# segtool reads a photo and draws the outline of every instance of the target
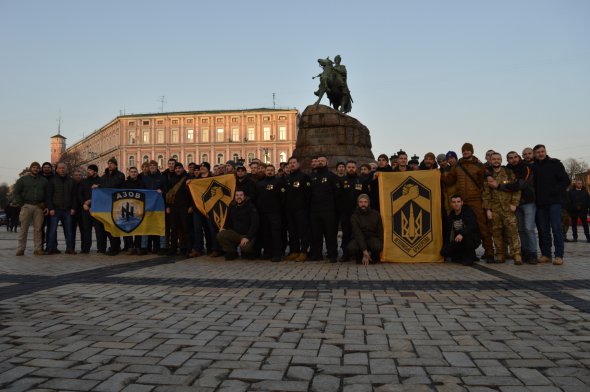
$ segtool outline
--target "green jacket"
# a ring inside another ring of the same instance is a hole
[[[26,175],[18,179],[13,190],[14,203],[19,206],[26,204],[40,204],[45,201],[48,182],[44,177],[39,174],[38,176]]]

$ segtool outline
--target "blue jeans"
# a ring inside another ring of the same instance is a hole
[[[147,249],[148,245],[148,240],[150,236],[146,235],[142,236],[141,237],[141,249]],[[159,239],[160,245],[160,249],[165,249],[167,245],[166,237],[164,236],[160,236]]]
[[[522,253],[537,253],[537,237],[535,231],[536,226],[535,221],[536,207],[535,203],[526,203],[519,206],[516,211],[516,215],[518,226],[518,231],[520,236],[522,247]]]
[[[539,237],[541,253],[544,256],[551,258],[551,248],[552,244],[551,239],[551,235],[553,238],[553,244],[555,249],[554,253],[556,257],[563,257],[564,253],[564,239],[561,221],[561,212],[562,208],[560,204],[554,204],[546,206],[537,206],[537,220],[539,231]]]
[[[61,209],[55,209],[55,213],[53,216],[49,216],[49,227],[48,246],[48,250],[57,250],[57,229],[59,221],[61,221],[66,241],[66,248],[69,250],[74,250],[74,245],[72,235],[72,217],[69,210]]]
[[[193,213],[193,228],[194,232],[193,249],[200,252],[204,252],[204,232],[209,232],[209,238],[207,238],[208,243],[206,244],[209,251],[220,251],[220,248],[218,244],[216,239],[217,229],[215,223],[213,222],[198,211]]]

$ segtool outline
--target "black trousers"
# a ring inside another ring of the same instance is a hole
[[[341,244],[340,248],[344,250],[350,242],[352,238],[352,232],[351,217],[353,212],[352,210],[348,211],[344,210],[341,214],[340,220],[340,224],[342,229],[342,237]]]
[[[477,246],[475,240],[472,236],[466,235],[461,242],[450,241],[445,244],[440,254],[444,257],[450,257],[454,261],[464,262],[469,263],[473,262],[475,258],[475,250]]]
[[[71,220],[72,224],[72,241],[74,245],[74,249],[75,249],[77,233],[78,230],[80,232],[80,236],[81,242],[82,244],[84,241],[84,234],[85,236],[83,225],[83,210],[76,210],[76,213],[73,215]]]
[[[104,252],[106,251],[106,234],[102,223],[92,217],[88,211],[84,211],[81,213],[82,217],[82,231],[83,231],[81,248],[82,252],[89,252],[91,248],[92,244],[92,229],[94,228],[96,239],[97,245],[97,250]]]
[[[275,259],[279,259],[282,257],[283,249],[282,243],[281,216],[280,212],[271,213],[265,212],[260,214],[260,230],[262,235],[258,237],[261,246],[264,250],[264,256],[267,257],[269,256]]]
[[[179,238],[181,234],[184,236],[184,248],[186,255],[192,250],[192,239],[193,235],[192,231],[192,215],[187,212],[187,208],[182,207],[180,208],[172,207],[170,215],[171,228],[170,237],[170,249],[176,250],[179,246]]]
[[[383,249],[383,240],[379,238],[369,238],[365,240],[366,246],[367,244],[367,249],[371,254],[372,261],[376,263],[380,261],[380,255]],[[354,238],[346,245],[346,251],[349,256],[355,257],[357,261],[361,261],[363,249],[361,249],[359,244]]]
[[[331,260],[337,259],[337,240],[336,215],[334,211],[312,211],[310,215],[310,221],[312,234],[311,249],[311,259],[322,259],[323,251],[323,242],[325,238],[328,258]]]
[[[289,236],[289,241],[290,253],[306,253],[309,246],[309,238],[308,234],[309,228],[309,212],[303,209],[301,210],[288,210],[286,211]]]
[[[580,219],[581,220],[584,233],[587,239],[590,239],[590,235],[589,228],[587,221],[587,215],[584,211],[579,213],[570,214],[572,233],[574,239],[578,239],[577,224],[578,219]]]

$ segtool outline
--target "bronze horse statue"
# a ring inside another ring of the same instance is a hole
[[[336,56],[336,66],[334,66],[334,62],[328,58],[316,60],[323,69],[322,73],[312,78],[320,77],[319,89],[313,93],[319,97],[314,104],[318,106],[325,93],[326,93],[330,101],[330,105],[335,109],[343,113],[347,113],[351,111],[352,101],[351,95],[347,85],[346,76],[346,68],[340,64],[340,56]]]

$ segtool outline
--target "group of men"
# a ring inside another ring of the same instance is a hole
[[[97,252],[115,255],[123,250],[130,254],[153,253],[197,257],[206,254],[215,257],[224,255],[229,261],[238,257],[270,259],[275,262],[285,259],[299,261],[318,261],[324,258],[324,243],[329,262],[337,262],[341,247],[340,261],[354,260],[365,264],[378,261],[383,247],[383,226],[379,212],[379,173],[419,170],[438,170],[441,178],[444,246],[441,252],[448,259],[471,265],[477,258],[474,250],[483,242],[485,262],[503,262],[511,256],[516,264],[544,262],[563,263],[564,235],[561,226],[562,207],[570,181],[561,162],[548,156],[543,145],[525,149],[521,156],[513,150],[507,154],[508,165],[502,166],[502,154],[489,150],[483,163],[473,155],[473,145],[464,143],[460,160],[453,151],[437,156],[428,152],[421,163],[409,162],[407,153],[400,151],[392,158],[382,153],[375,162],[358,166],[355,161],[337,163],[336,172],[329,171],[327,156],[313,158],[310,173],[302,172],[298,160],[292,157],[278,168],[257,159],[249,163],[250,173],[243,164],[232,161],[212,167],[207,162],[184,165],[174,159],[168,160],[168,168],[161,172],[156,161],[145,162],[140,169],[130,167],[126,176],[118,170],[116,158],[110,159],[101,177],[97,165],[88,165],[85,177],[80,169],[68,176],[65,163],[58,163],[54,171],[50,164],[31,163],[30,174],[20,178],[15,186],[13,205],[21,207],[19,241],[17,256],[23,255],[29,226],[34,224],[35,255],[61,253],[57,246],[58,222],[62,223],[66,243],[65,254],[76,254],[76,231],[81,233],[81,254],[90,252],[94,229]],[[96,188],[151,189],[161,193],[166,205],[166,228],[164,236],[139,236],[120,239],[105,231],[104,226],[91,215],[92,189]],[[223,174],[231,174],[236,176],[236,191],[222,228],[196,208],[188,186],[191,181]],[[570,192],[576,208],[572,229],[577,239],[576,221],[588,212],[588,192],[576,183]],[[537,238],[542,255],[537,258]],[[339,228],[342,232],[340,245],[338,241]],[[589,241],[588,227],[584,226],[586,236]]]

